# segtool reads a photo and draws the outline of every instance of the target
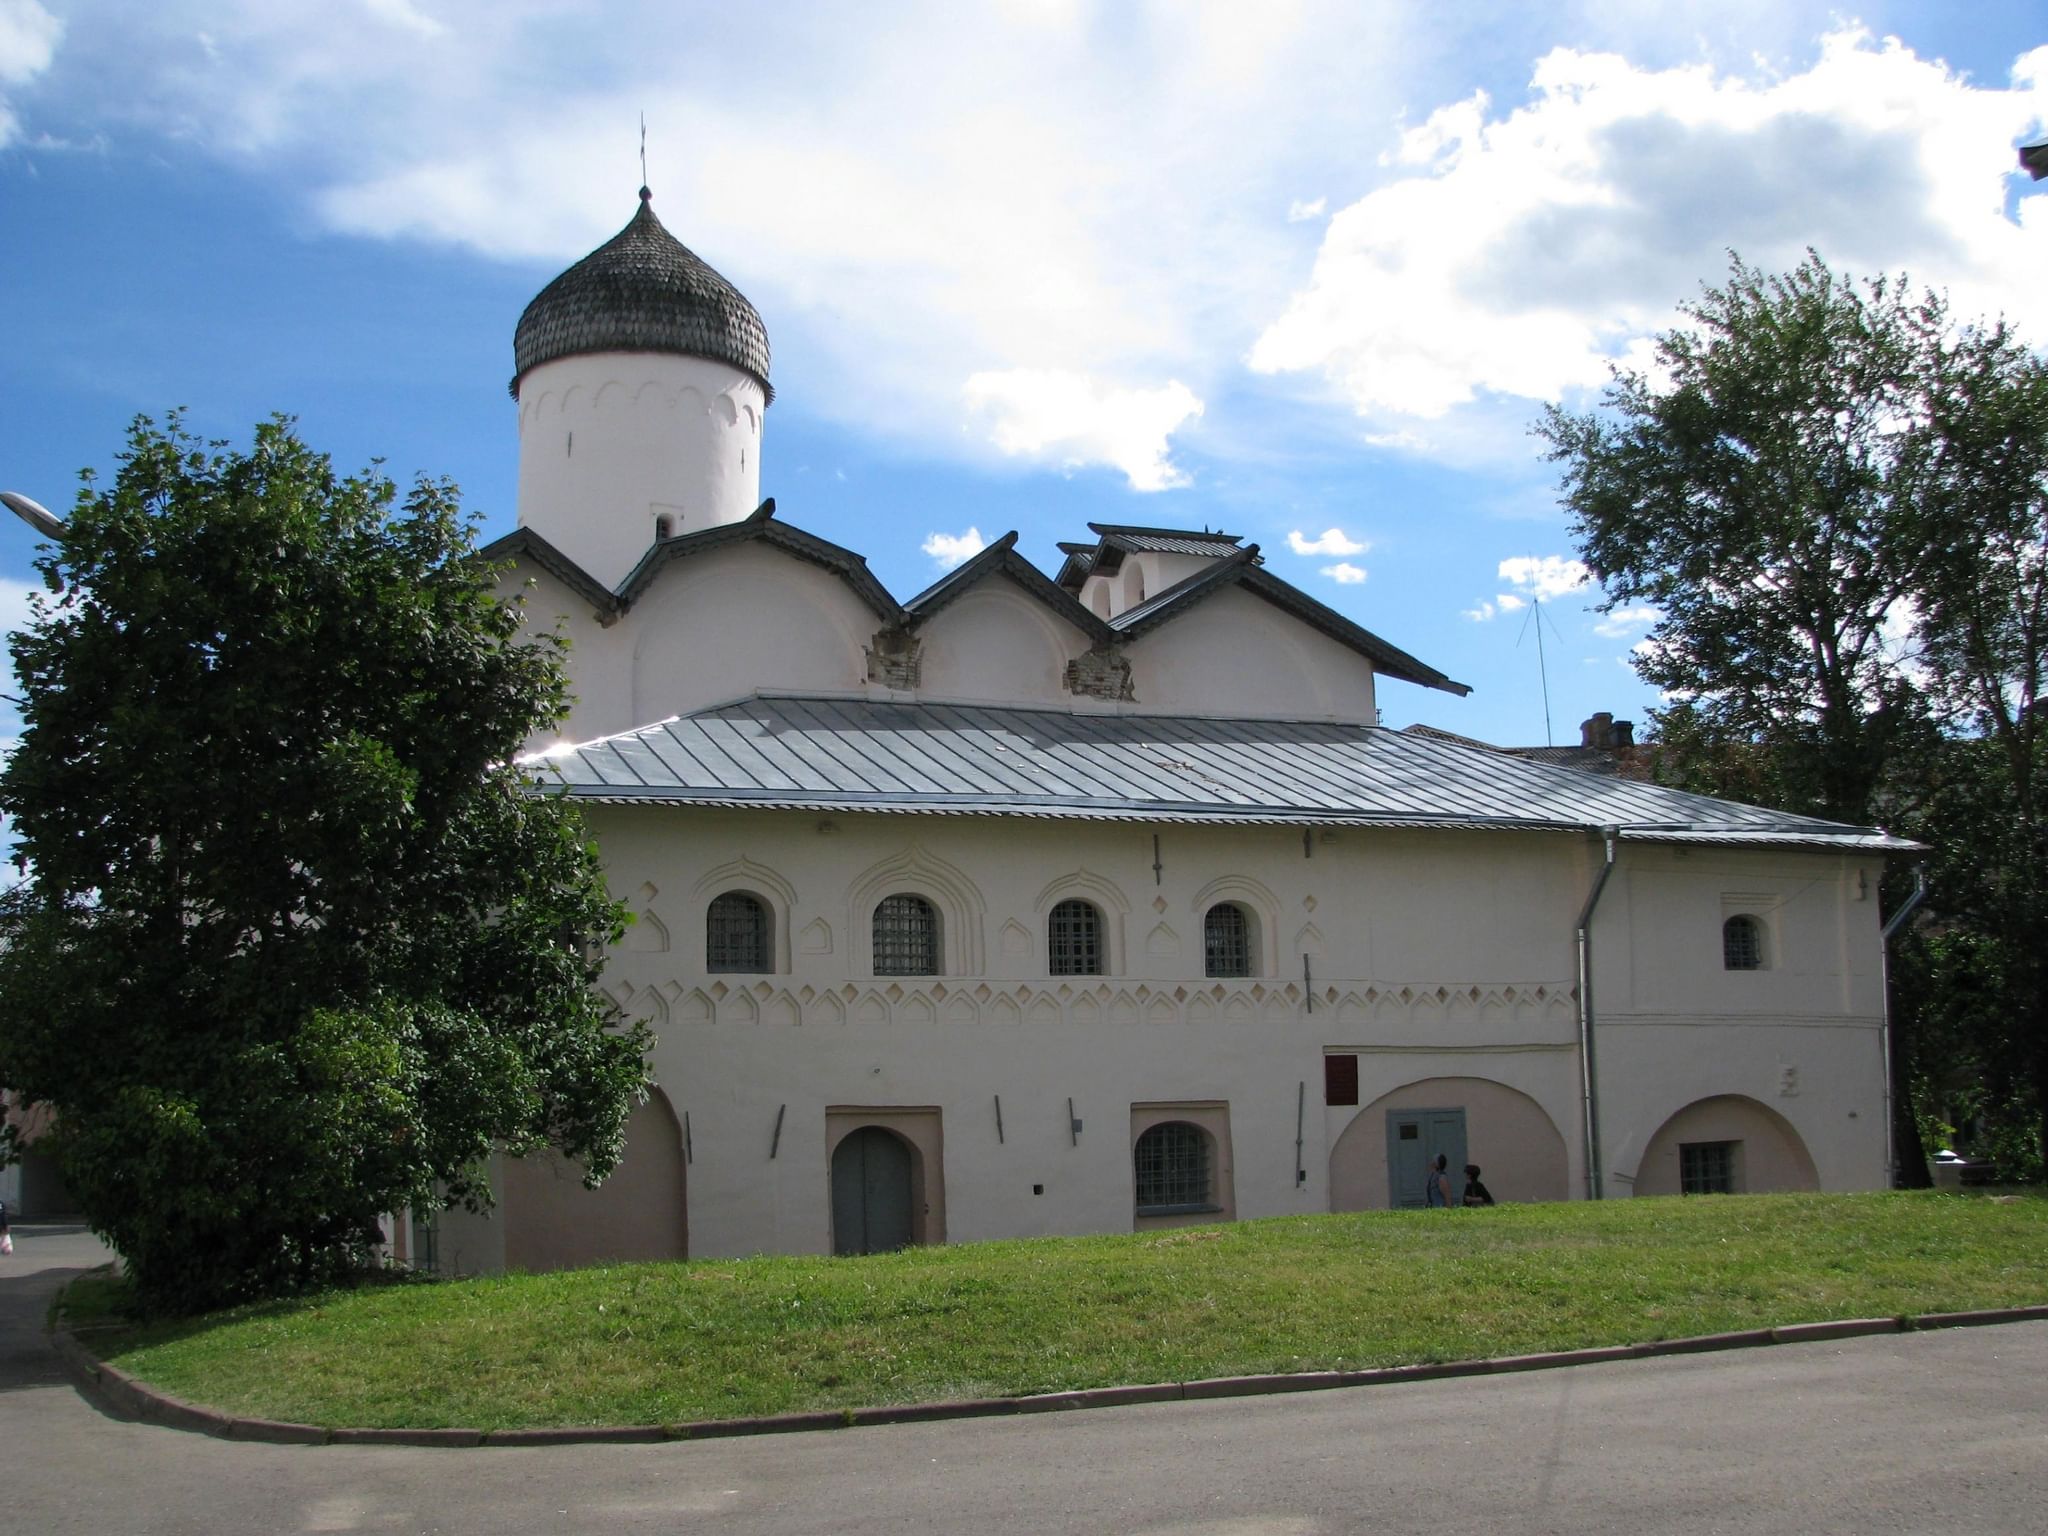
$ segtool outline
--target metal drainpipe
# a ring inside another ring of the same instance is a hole
[[[1927,890],[1924,864],[1914,867],[1914,888],[1898,910],[1885,922],[1881,931],[1880,961],[1881,1001],[1881,1048],[1883,1064],[1883,1113],[1885,1133],[1885,1161],[1887,1172],[1887,1187],[1896,1188],[1898,1179],[1895,1126],[1894,1089],[1891,1056],[1891,1022],[1889,984],[1889,948],[1891,940],[1924,899]]]
[[[1591,962],[1591,919],[1615,864],[1618,827],[1610,825],[1600,829],[1605,845],[1605,859],[1578,921],[1576,935],[1586,1174],[1589,1199],[1604,1199],[1600,1152],[1594,1038],[1593,984]]]

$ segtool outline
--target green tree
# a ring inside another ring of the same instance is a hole
[[[1929,767],[1917,827],[1931,846],[1936,912],[1975,938],[1972,947],[1952,941],[1942,952],[1996,955],[2001,982],[1997,1023],[1978,1034],[1987,1045],[1981,1074],[2004,1106],[2030,1106],[2032,1145],[2023,1159],[2009,1143],[2001,1160],[2037,1169],[2048,1164],[2048,364],[1999,324],[1966,330],[1943,346],[1932,391],[1920,533],[1922,569],[1916,589],[1925,691],[1953,736]],[[1994,1136],[2005,1117],[1992,1116]]]
[[[10,643],[22,689],[23,740],[0,776],[0,801],[27,881],[10,896],[0,968],[0,1082],[56,1111],[59,1156],[89,1221],[123,1256],[146,1305],[186,1311],[332,1281],[368,1259],[382,1211],[489,1201],[485,1157],[555,1146],[601,1178],[617,1161],[625,1116],[644,1085],[646,1036],[593,990],[600,950],[622,923],[571,806],[540,795],[512,759],[530,732],[561,717],[566,695],[556,641],[523,637],[517,613],[498,601],[451,484],[422,479],[403,497],[377,472],[342,478],[281,419],[260,426],[247,453],[198,442],[174,416],[166,428],[138,419],[111,489],[85,484],[62,538],[38,560],[50,595]]]
[[[1926,719],[1902,650],[1917,573],[1929,384],[1947,319],[1937,298],[1908,299],[1903,283],[1877,279],[1859,289],[1811,254],[1794,272],[1773,277],[1734,260],[1728,281],[1682,311],[1690,323],[1657,338],[1655,372],[1620,371],[1596,411],[1575,415],[1553,406],[1536,429],[1563,470],[1562,496],[1587,563],[1604,586],[1607,607],[1648,601],[1661,613],[1635,666],[1676,703],[1653,716],[1673,767],[1692,787],[1764,798],[1781,807],[1857,824],[1872,822],[1889,763],[1903,744],[1926,739]]]

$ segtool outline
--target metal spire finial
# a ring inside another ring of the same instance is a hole
[[[643,201],[649,200],[649,185],[647,169],[645,110],[640,113],[640,161],[642,174],[641,179],[641,194]]]

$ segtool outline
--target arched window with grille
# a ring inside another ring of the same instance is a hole
[[[1151,1126],[1138,1137],[1133,1152],[1137,1215],[1141,1217],[1211,1212],[1217,1208],[1214,1198],[1210,1138],[1199,1126],[1183,1121],[1169,1121]]]
[[[1093,903],[1076,898],[1059,901],[1047,917],[1048,973],[1055,976],[1105,974],[1103,923],[1100,911]]]
[[[768,905],[753,894],[731,890],[714,897],[706,909],[706,971],[713,973],[767,973],[772,971],[770,917]]]
[[[1204,917],[1204,974],[1208,977],[1248,977],[1254,974],[1252,925],[1248,913],[1238,903],[1225,901],[1211,906]]]
[[[883,897],[873,914],[873,952],[875,976],[931,976],[941,974],[939,913],[929,899],[913,893],[898,893]]]
[[[1754,915],[1736,914],[1725,920],[1723,927],[1723,956],[1725,969],[1743,971],[1761,970],[1766,966],[1762,925]]]

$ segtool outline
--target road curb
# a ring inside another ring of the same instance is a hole
[[[240,1441],[300,1445],[366,1444],[447,1448],[507,1448],[575,1444],[638,1444],[762,1435],[1343,1389],[1509,1373],[1907,1332],[2048,1320],[2048,1304],[1881,1318],[1827,1320],[1696,1336],[1466,1361],[1430,1362],[1359,1370],[1264,1374],[1062,1391],[1011,1398],[972,1399],[659,1425],[519,1428],[505,1430],[338,1428],[234,1416],[174,1397],[95,1357],[61,1321],[50,1324],[51,1344],[83,1391],[122,1415],[160,1426]]]

